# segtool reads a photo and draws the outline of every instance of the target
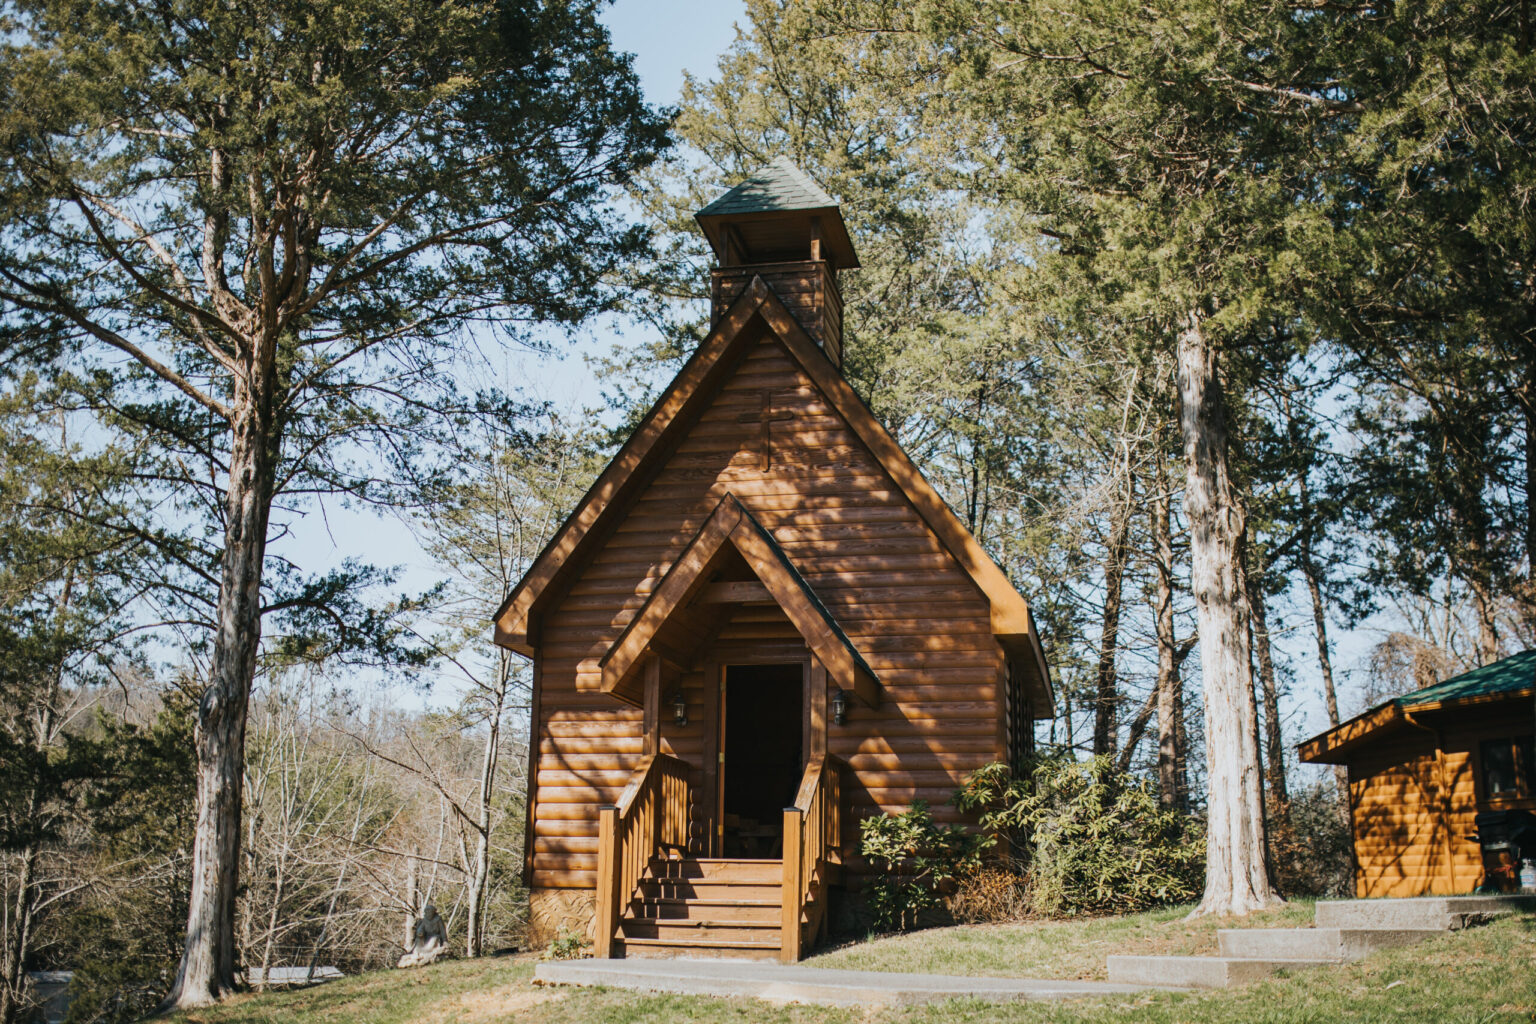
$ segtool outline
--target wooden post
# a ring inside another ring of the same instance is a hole
[[[618,807],[606,805],[599,808],[599,839],[594,922],[594,958],[611,958],[613,941],[618,924],[621,877],[617,861],[620,854],[618,847]]]
[[[808,700],[809,712],[809,741],[807,745],[807,763],[826,753],[828,744],[827,727],[828,675],[826,668],[813,655],[809,670]]]
[[[644,686],[643,737],[642,754],[647,756],[659,753],[659,735],[661,708],[661,659],[653,654],[648,660],[644,669]]]
[[[780,960],[786,963],[797,963],[801,955],[801,935],[800,922],[804,867],[801,862],[803,813],[797,808],[785,808],[783,824],[783,861],[781,943]]]

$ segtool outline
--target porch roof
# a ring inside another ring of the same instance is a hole
[[[838,622],[771,535],[731,493],[724,496],[626,628],[602,658],[602,690],[637,706],[644,701],[640,668],[647,653],[681,663],[686,662],[701,639],[713,631],[719,613],[698,607],[697,601],[732,552],[738,554],[775,603],[781,608],[836,684],[872,706],[879,705],[879,683],[875,673]]]

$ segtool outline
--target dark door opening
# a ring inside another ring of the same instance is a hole
[[[722,856],[733,858],[777,858],[782,856],[783,809],[793,803],[803,770],[803,668],[800,664],[728,666],[726,670],[722,789]]]

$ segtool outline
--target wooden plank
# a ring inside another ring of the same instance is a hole
[[[767,588],[758,580],[751,581],[730,581],[710,584],[704,588],[696,599],[700,603],[716,604],[735,603],[772,603],[772,598]]]
[[[785,808],[783,817],[782,842],[783,846],[780,946],[780,959],[786,963],[797,963],[801,954],[801,942],[800,923],[802,908],[800,900],[803,887],[805,865],[801,863],[803,814],[797,808]]]
[[[643,728],[642,750],[646,755],[655,755],[659,750],[659,744],[661,688],[661,660],[652,656],[645,665]]]
[[[619,812],[616,806],[604,806],[599,809],[599,836],[595,886],[595,913],[594,958],[608,958],[612,956],[612,947],[621,910],[620,876],[616,862],[619,850]],[[574,857],[567,863],[574,865]]]

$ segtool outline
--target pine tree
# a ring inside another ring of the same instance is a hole
[[[440,416],[477,409],[447,373],[464,328],[473,322],[515,338],[529,322],[573,323],[614,303],[605,278],[639,251],[644,239],[605,208],[606,198],[664,145],[664,122],[644,105],[627,58],[612,53],[592,0],[570,3],[536,0],[266,0],[253,6],[162,0],[136,3],[24,0],[10,5],[0,83],[0,194],[0,309],[12,358],[55,359],[106,424],[162,456],[158,471],[192,530],[182,540],[192,602],[213,635],[209,677],[198,713],[199,812],[185,958],[167,1005],[203,1005],[235,988],[233,916],[237,894],[244,720],[267,617],[285,621],[267,650],[312,659],[350,645],[386,658],[400,633],[355,594],[381,576],[359,566],[307,579],[267,557],[275,499],[330,494],[387,501],[386,481],[418,478],[431,470],[431,428]]]

